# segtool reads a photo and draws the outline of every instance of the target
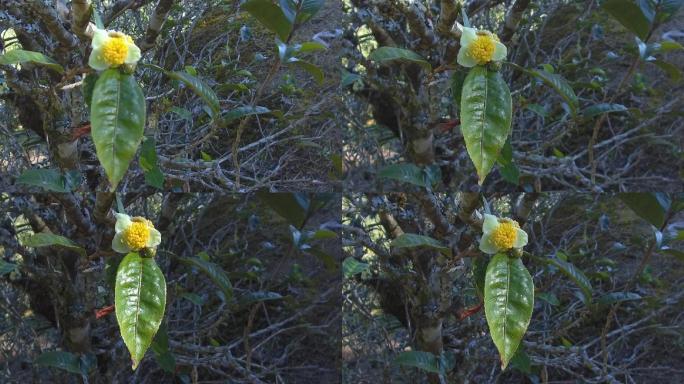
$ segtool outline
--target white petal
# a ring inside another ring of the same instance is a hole
[[[513,245],[514,248],[523,248],[528,242],[528,236],[526,232],[521,229],[517,228],[517,233],[516,240]]]
[[[480,241],[479,248],[482,252],[489,254],[495,254],[499,252],[498,248],[491,242],[490,235],[488,234],[484,234],[486,235],[483,235]]]
[[[460,40],[460,44],[462,48],[467,48],[473,40],[474,41],[477,37],[477,32],[474,28],[464,27],[463,28],[463,29]]]
[[[139,47],[138,47],[133,43],[129,43],[128,46],[128,53],[126,58],[125,59],[125,63],[128,64],[135,64],[140,60],[141,56],[141,52]]]
[[[93,38],[91,42],[91,47],[95,50],[99,50],[104,43],[109,39],[108,33],[105,29],[100,29],[96,27],[93,34]]]
[[[125,214],[115,212],[114,214],[117,220],[116,223],[115,228],[115,232],[118,233],[122,232],[132,224],[131,217]]]
[[[93,50],[90,55],[88,63],[88,65],[92,68],[96,70],[101,71],[105,70],[109,68],[109,65],[102,59],[101,58],[101,54],[100,50]]]
[[[120,233],[116,233],[112,242],[112,249],[116,252],[125,254],[131,252],[131,249],[124,243],[122,238],[124,234]]]
[[[482,228],[484,234],[489,234],[495,230],[499,225],[499,222],[496,216],[489,214],[484,214],[484,220]]]
[[[156,248],[161,242],[161,235],[159,231],[152,227],[151,229],[150,227],[150,236],[146,245],[147,248]]]
[[[506,46],[502,43],[496,40],[495,45],[495,49],[492,58],[493,61],[500,61],[506,58],[507,54],[507,50]]]
[[[467,68],[473,67],[477,65],[477,61],[469,55],[468,48],[464,46],[461,46],[458,53],[457,58],[457,63],[462,66],[465,67],[469,67]]]

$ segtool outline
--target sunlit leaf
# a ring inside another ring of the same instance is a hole
[[[430,72],[432,68],[429,62],[413,51],[405,49],[393,47],[380,47],[375,50],[369,55],[369,59],[382,64],[386,64],[392,62],[402,62],[418,64]]]
[[[400,249],[405,248],[411,248],[426,247],[435,249],[446,255],[451,255],[451,249],[443,245],[442,243],[435,239],[430,237],[417,234],[408,233],[404,233],[394,239],[391,243],[391,247]]]
[[[504,254],[496,254],[488,264],[485,280],[484,301],[485,313],[491,336],[499,352],[502,369],[505,369],[511,359],[514,355],[526,331],[530,321],[534,305],[534,287],[532,278],[520,258],[512,258]]]
[[[54,60],[46,56],[41,53],[19,49],[14,49],[0,55],[0,65],[19,64],[28,62],[46,67],[60,73],[64,73],[64,68]]]

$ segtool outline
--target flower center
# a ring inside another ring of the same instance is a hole
[[[512,248],[517,238],[517,223],[512,222],[508,221],[504,221],[494,230],[491,236],[491,241],[497,248],[506,250]]]
[[[132,250],[136,251],[141,249],[145,247],[150,237],[150,231],[148,226],[146,222],[134,221],[129,227],[124,230],[122,238],[124,243]]]
[[[128,54],[128,46],[127,41],[124,36],[110,36],[110,38],[103,44],[102,49],[102,60],[106,62],[109,66],[119,66],[123,64]]]
[[[495,45],[496,39],[491,35],[486,33],[482,34],[478,33],[476,39],[472,41],[468,48],[469,50],[469,54],[480,64],[485,64],[489,62],[492,58],[494,54],[495,49]]]

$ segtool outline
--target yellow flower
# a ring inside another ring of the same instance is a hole
[[[507,251],[513,248],[519,249],[525,246],[528,241],[528,237],[525,231],[521,229],[516,221],[506,218],[497,218],[495,215],[485,214],[483,225],[483,234],[481,239],[479,248],[482,252],[490,254],[495,254],[503,251]]]
[[[125,214],[115,213],[117,220],[115,227],[115,235],[112,244],[112,249],[117,252],[122,253],[136,252],[146,248],[154,249],[161,243],[161,235],[159,231],[154,228],[152,222],[142,217],[131,217]]]
[[[484,65],[492,61],[502,61],[507,55],[507,48],[499,41],[497,36],[488,31],[483,30],[479,31],[473,28],[463,27],[460,43],[461,46],[458,53],[457,62],[464,67],[473,67],[477,65]]]
[[[121,66],[123,64],[127,64],[132,65],[137,63],[141,56],[141,51],[134,43],[132,38],[125,34],[118,32],[95,28],[91,44],[92,48],[88,63],[90,67],[96,70],[104,70]]]

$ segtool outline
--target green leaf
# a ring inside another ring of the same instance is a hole
[[[678,81],[682,79],[682,73],[680,69],[676,66],[668,62],[661,60],[655,60],[651,62],[657,66],[661,69],[674,81]]]
[[[19,49],[15,49],[0,55],[0,65],[20,64],[28,62],[38,65],[44,66],[59,73],[64,73],[64,68],[51,58],[46,56],[41,53]]]
[[[2,276],[6,274],[8,274],[16,270],[18,266],[17,265],[12,263],[6,262],[4,260],[0,259],[0,276]]]
[[[556,295],[550,292],[544,292],[536,294],[536,297],[546,302],[551,305],[556,306],[560,305],[560,301],[558,299]]]
[[[300,0],[301,4],[296,20],[298,23],[302,23],[308,20],[312,17],[324,6],[325,0]]]
[[[513,152],[509,137],[503,147],[499,156],[498,161],[501,165],[499,171],[501,175],[504,180],[515,185],[519,185],[519,180],[520,174],[519,170],[513,161]]]
[[[489,259],[486,256],[476,257],[473,262],[472,267],[472,272],[473,284],[477,295],[483,302],[484,298],[484,291],[486,272],[487,267]]]
[[[518,348],[518,350],[510,361],[511,367],[520,371],[526,374],[531,374],[531,361],[529,357],[526,352],[522,348]]]
[[[423,169],[412,163],[406,163],[404,164],[391,164],[383,167],[378,170],[377,175],[380,178],[384,178],[396,180],[402,182],[416,185],[427,188],[431,186],[431,182],[427,179],[427,175]]]
[[[484,66],[476,66],[470,70],[463,84],[461,103],[461,130],[463,134],[467,151],[476,169],[481,186],[494,165],[511,131],[512,105],[510,90],[499,72],[489,71]]]
[[[532,278],[520,258],[511,258],[504,254],[496,254],[488,264],[485,280],[484,303],[485,313],[491,336],[500,354],[502,369],[505,369],[511,359],[514,355],[526,331],[530,321],[534,304],[534,287]]]
[[[17,178],[16,183],[31,186],[40,187],[46,190],[54,192],[63,193],[70,192],[71,188],[68,187],[64,176],[58,169],[49,169],[46,168],[42,169],[30,169],[25,171]]]
[[[86,75],[83,81],[83,97],[86,104],[89,108],[91,107],[93,91],[96,83],[99,78],[99,74],[95,73],[91,73]]]
[[[440,374],[440,369],[439,360],[433,353],[422,351],[404,351],[397,356],[394,361],[395,364],[417,368],[428,372]]]
[[[36,358],[34,362],[37,365],[56,368],[77,374],[82,374],[80,361],[78,356],[70,352],[58,351],[49,351],[43,353]]]
[[[321,68],[307,61],[295,58],[291,58],[287,62],[298,67],[304,70],[310,74],[317,82],[317,83],[322,84],[324,81],[324,74]]]
[[[250,115],[254,115],[270,113],[272,111],[266,107],[260,106],[242,106],[244,107],[239,107],[230,111],[223,115],[225,123],[227,123],[245,116]]]
[[[132,75],[120,73],[118,69],[109,69],[102,73],[96,83],[93,92],[91,110],[91,134],[96,148],[97,156],[105,171],[114,190],[123,178],[137,150],[143,136],[146,113],[146,104],[142,90]]]
[[[298,193],[271,193],[263,191],[259,191],[257,194],[258,198],[264,202],[281,216],[287,220],[291,224],[297,228],[301,228],[307,219],[310,201],[306,194]]]
[[[248,292],[240,296],[238,300],[238,303],[243,306],[249,305],[258,302],[277,300],[284,298],[280,294],[276,292],[260,291],[255,291],[253,292]]]
[[[167,76],[171,78],[179,81],[186,85],[190,89],[202,99],[209,108],[210,112],[210,117],[213,118],[219,113],[220,107],[219,99],[212,89],[200,79],[186,72],[174,71],[164,71]]]
[[[165,323],[161,323],[159,329],[152,342],[151,347],[154,353],[155,359],[161,368],[168,373],[175,373],[175,365],[176,367],[175,356],[169,351],[167,327]]]
[[[613,292],[602,296],[597,300],[598,304],[605,305],[609,305],[619,302],[639,300],[643,298],[638,294],[630,292]]]
[[[369,59],[382,64],[385,64],[396,61],[417,64],[423,67],[428,71],[432,70],[431,64],[415,52],[405,49],[393,47],[380,47],[369,54]]]
[[[35,247],[59,246],[71,249],[77,252],[83,256],[85,256],[87,252],[83,248],[67,238],[62,236],[46,233],[36,233],[24,242],[24,246]]]
[[[627,109],[624,105],[620,104],[601,103],[585,108],[581,113],[585,118],[589,118],[606,113],[623,112],[627,111]]]
[[[435,249],[449,257],[451,254],[451,249],[443,245],[442,243],[435,239],[427,236],[409,233],[405,233],[392,240],[390,245],[394,248],[409,248],[426,247]]]
[[[286,41],[288,38],[292,29],[292,23],[290,22],[281,8],[270,0],[249,0],[241,5],[241,9],[247,11],[265,27],[276,34],[282,41]]]
[[[450,85],[452,96],[455,102],[455,105],[460,107],[462,94],[462,90],[463,86],[467,74],[464,70],[460,69],[455,70],[452,76]]]
[[[631,0],[605,0],[600,6],[605,10],[614,18],[622,24],[626,28],[637,35],[642,40],[646,40],[650,29],[651,25],[647,17],[639,6]]]
[[[556,267],[564,274],[570,278],[581,290],[585,299],[585,303],[590,303],[593,289],[591,285],[590,281],[582,271],[569,262],[554,258],[542,258],[540,261]]]
[[[350,278],[365,271],[370,267],[368,263],[361,262],[356,259],[352,257],[347,257],[343,262],[342,267],[345,278]]]
[[[636,192],[632,193],[620,193],[618,196],[626,205],[640,217],[659,229],[664,225],[666,215],[671,203],[666,195],[661,193],[641,193]]]
[[[670,20],[674,16],[678,13],[677,12],[682,5],[684,5],[684,0],[659,0],[658,3],[655,18],[658,23],[663,23]]]
[[[544,83],[554,89],[564,100],[568,105],[573,115],[577,114],[578,101],[577,97],[573,89],[561,75],[552,73],[542,70],[530,70],[520,67],[525,72],[539,79]]]
[[[194,266],[203,273],[207,275],[222,292],[226,301],[230,301],[233,296],[233,288],[229,278],[221,266],[198,257],[199,258],[181,258],[180,261],[188,265]]]
[[[115,288],[115,303],[116,315],[122,337],[130,353],[133,363],[131,368],[135,370],[153,341],[163,319],[166,305],[166,283],[163,273],[156,263],[154,258],[142,257],[137,253],[128,253],[118,266]]]
[[[145,182],[149,185],[163,190],[164,176],[158,165],[158,159],[156,151],[156,144],[154,138],[150,137],[146,137],[141,146],[140,165],[144,172]]]

